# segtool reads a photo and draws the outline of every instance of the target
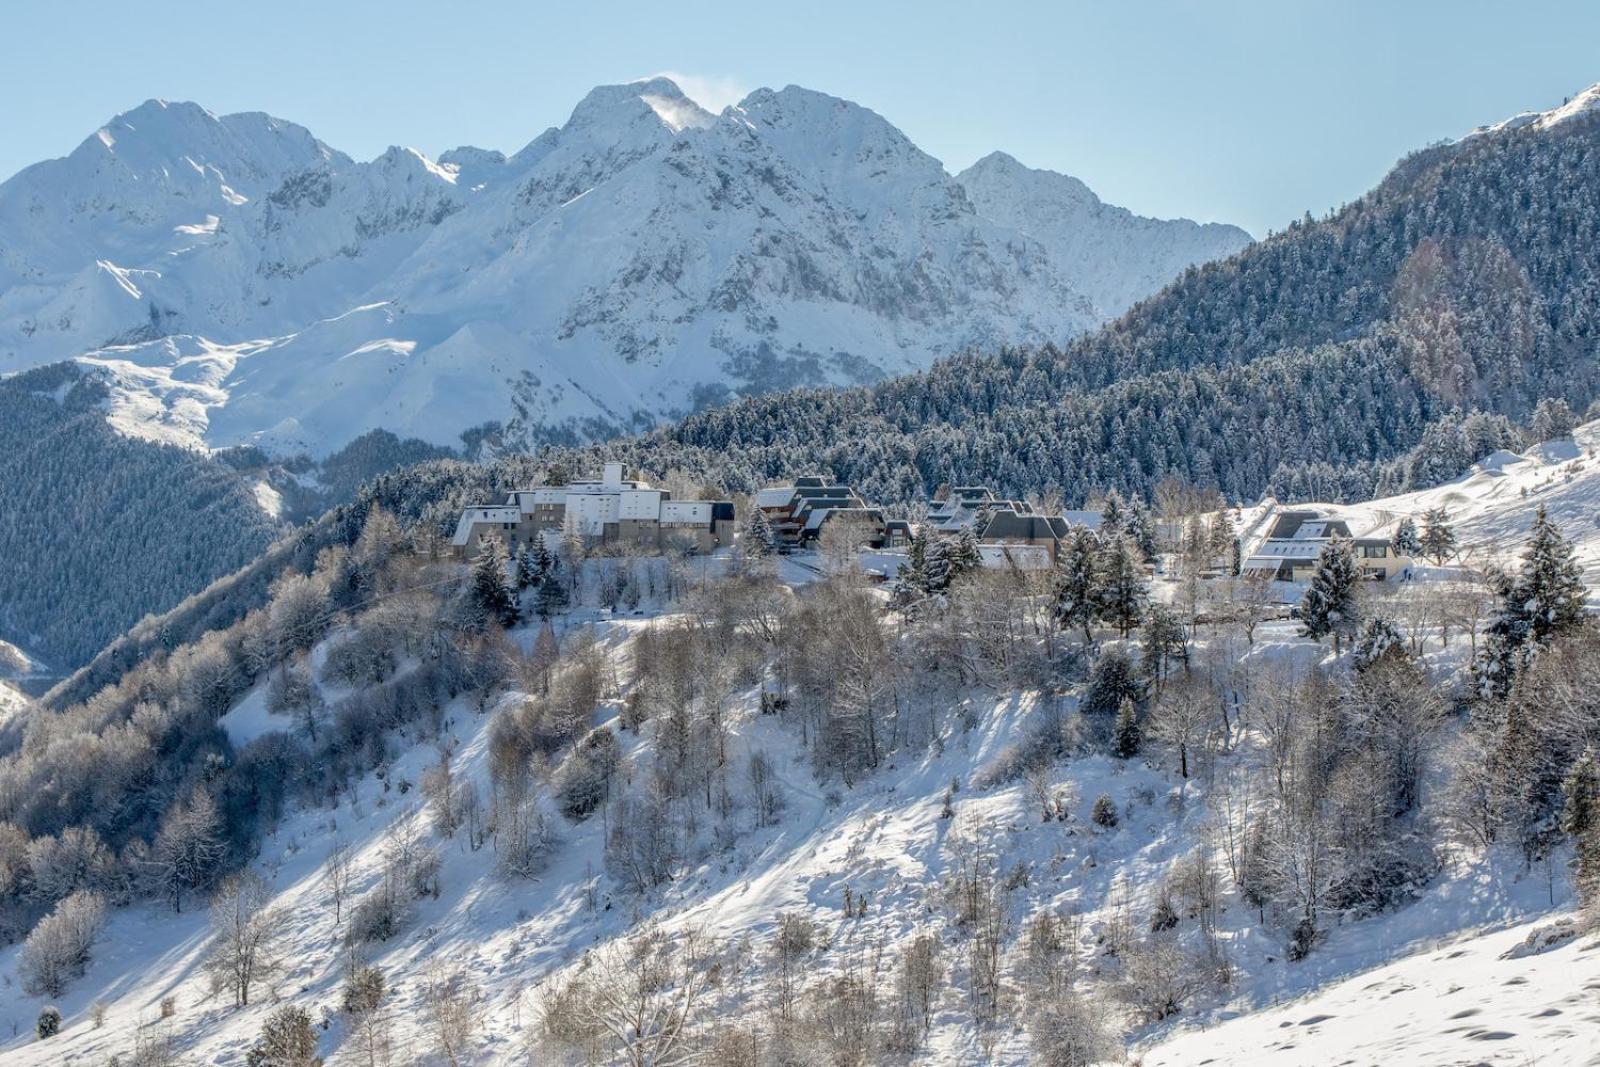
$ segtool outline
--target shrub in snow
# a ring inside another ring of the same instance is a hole
[[[608,729],[602,728],[593,732],[579,744],[557,775],[554,791],[563,815],[576,821],[586,818],[600,806],[608,793],[612,776],[621,759],[620,747],[614,734]]]
[[[317,1055],[317,1039],[311,1016],[303,1009],[290,1004],[277,1009],[266,1018],[259,1041],[246,1055],[246,1067],[319,1067],[323,1060]]]
[[[60,1011],[53,1006],[47,1006],[41,1010],[36,1022],[36,1035],[39,1040],[47,1039],[56,1035],[61,1028],[62,1018]]]
[[[385,982],[382,972],[371,966],[364,966],[355,970],[348,980],[343,992],[342,1007],[345,1012],[359,1015],[373,1011],[380,1005],[385,994]]]
[[[386,941],[397,935],[409,918],[409,902],[390,885],[390,879],[385,878],[384,882],[364,896],[352,907],[345,937],[349,944],[360,944]]]
[[[1095,825],[1108,829],[1115,828],[1120,821],[1116,805],[1112,798],[1106,794],[1102,794],[1095,800],[1091,815],[1091,819]]]
[[[1119,1058],[1122,1053],[1121,1042],[1108,1024],[1106,1012],[1078,996],[1069,993],[1059,997],[1041,998],[1029,1013],[1026,1024],[1035,1063],[1043,1067],[1085,1067]]]
[[[97,893],[79,890],[65,899],[35,927],[23,947],[18,968],[24,991],[32,995],[59,996],[71,980],[81,975],[90,958],[91,948],[103,929],[105,920],[105,900]]]

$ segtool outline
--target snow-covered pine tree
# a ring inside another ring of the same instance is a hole
[[[1353,649],[1353,660],[1356,671],[1366,671],[1392,652],[1403,652],[1405,647],[1403,635],[1392,621],[1382,616],[1374,616],[1367,621]]]
[[[1561,398],[1544,398],[1538,402],[1529,424],[1529,432],[1534,442],[1539,443],[1570,437],[1577,424],[1577,419],[1566,400]]]
[[[928,546],[923,569],[923,587],[929,595],[940,595],[947,591],[952,581],[953,570],[951,556],[951,541],[947,539],[938,539]]]
[[[1095,660],[1085,692],[1080,702],[1080,710],[1086,714],[1097,715],[1113,715],[1125,699],[1139,700],[1144,693],[1131,660],[1125,652],[1114,648],[1104,652]]]
[[[1141,500],[1136,498],[1128,505],[1125,529],[1146,563],[1156,560],[1159,550],[1155,521],[1148,506]]]
[[[1600,916],[1595,913],[1600,907],[1600,771],[1594,751],[1590,749],[1585,751],[1573,764],[1562,783],[1562,806],[1560,816],[1560,829],[1572,838],[1577,869],[1575,881],[1580,900],[1591,923]]]
[[[752,503],[741,544],[744,554],[750,558],[762,558],[770,556],[776,551],[775,535],[765,511]]]
[[[950,580],[952,584],[964,576],[977,570],[982,562],[977,532],[972,523],[962,527],[950,544],[949,554],[950,568]]]
[[[1441,565],[1456,551],[1457,541],[1455,533],[1449,524],[1448,510],[1443,505],[1427,510],[1424,514],[1424,524],[1419,543],[1422,554],[1434,561],[1436,565]]]
[[[1572,545],[1549,518],[1544,504],[1538,506],[1519,572],[1514,576],[1490,574],[1501,604],[1487,628],[1487,641],[1475,669],[1481,689],[1488,695],[1503,696],[1509,692],[1514,678],[1541,645],[1575,627],[1584,618],[1587,593]]]
[[[1412,558],[1422,555],[1422,545],[1415,520],[1408,515],[1400,521],[1391,540],[1391,547],[1397,556]]]
[[[1115,537],[1106,544],[1100,556],[1097,596],[1099,617],[1116,627],[1120,635],[1126,638],[1143,620],[1149,600],[1149,592],[1143,569],[1142,552],[1130,535]]]
[[[1145,621],[1142,638],[1142,659],[1144,667],[1159,692],[1173,661],[1181,662],[1187,669],[1189,659],[1187,636],[1181,620],[1175,612],[1160,604],[1150,604]]]
[[[1227,510],[1223,509],[1216,513],[1207,531],[1209,544],[1208,549],[1211,560],[1229,559],[1231,553],[1237,549],[1237,531]]]
[[[1113,735],[1113,747],[1115,755],[1123,759],[1129,759],[1138,754],[1141,742],[1141,737],[1135,704],[1131,697],[1124,696],[1118,706],[1117,715]]]
[[[1360,622],[1356,594],[1359,572],[1351,539],[1336,536],[1321,551],[1310,585],[1301,601],[1300,612],[1302,635],[1318,640],[1331,634],[1334,638],[1336,653],[1341,652],[1343,640],[1354,635]]]
[[[1086,646],[1093,641],[1092,626],[1099,616],[1099,543],[1095,534],[1086,528],[1080,526],[1072,533],[1063,550],[1057,566],[1053,609],[1055,620],[1063,629],[1081,628]]]
[[[1098,532],[1102,538],[1111,539],[1122,533],[1126,519],[1127,506],[1119,493],[1113,488],[1106,495],[1102,508],[1101,520]]]
[[[1587,596],[1582,570],[1576,561],[1573,547],[1549,517],[1545,506],[1541,503],[1536,511],[1528,546],[1524,553],[1522,570],[1514,594],[1527,618],[1529,637],[1542,643],[1574,626],[1584,617]]]
[[[904,605],[927,595],[927,560],[930,547],[926,523],[918,527],[907,550],[907,564],[897,573],[895,591],[897,600]]]
[[[523,547],[517,555],[516,580],[516,587],[520,591],[536,587],[543,581],[546,571],[546,555],[543,545],[542,537],[536,537],[532,543]]]
[[[480,550],[472,565],[470,595],[483,623],[510,626],[516,622],[517,614],[516,592],[508,575],[508,562],[506,546],[498,537],[488,537],[481,542]]]

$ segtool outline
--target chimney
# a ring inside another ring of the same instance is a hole
[[[603,488],[609,492],[616,492],[622,490],[623,467],[622,463],[612,462],[604,464]]]

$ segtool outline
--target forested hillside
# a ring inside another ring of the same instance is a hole
[[[296,522],[354,496],[361,483],[396,466],[436,458],[448,451],[381,431],[367,433],[318,465],[306,459],[275,464],[254,447],[229,449],[211,455],[123,434],[106,420],[107,389],[97,373],[74,364],[56,364],[0,381],[0,637],[25,647],[56,669],[77,667],[147,614],[163,613],[193,592],[257,559],[272,540]]]
[[[80,663],[144,614],[165,609],[187,592],[256,558],[281,527],[258,502],[251,482],[227,465],[197,452],[124,437],[108,424],[101,406],[104,387],[80,368],[58,364],[0,381],[0,633],[57,665]]]

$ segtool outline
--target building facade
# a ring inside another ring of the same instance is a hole
[[[729,501],[673,500],[669,491],[624,478],[621,463],[607,463],[602,478],[510,492],[504,504],[465,508],[450,542],[455,550],[468,557],[475,555],[486,536],[498,536],[514,551],[540,537],[564,536],[571,533],[598,543],[629,543],[660,549],[707,552],[732,542],[734,522],[733,505]]]
[[[1243,562],[1242,571],[1247,574],[1265,574],[1273,580],[1297,582],[1310,580],[1323,549],[1336,537],[1348,538],[1352,543],[1358,568],[1363,579],[1380,581],[1404,577],[1413,565],[1413,558],[1396,553],[1389,537],[1372,534],[1354,537],[1346,520],[1309,509],[1288,509],[1277,514],[1268,533]]]

